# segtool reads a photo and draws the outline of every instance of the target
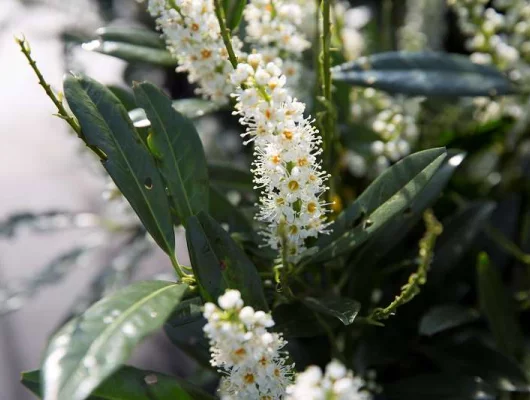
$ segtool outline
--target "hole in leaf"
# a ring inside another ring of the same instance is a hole
[[[356,226],[360,225],[363,220],[365,216],[366,215],[364,211],[351,223],[351,228],[355,228]]]
[[[151,178],[149,177],[145,179],[144,184],[145,188],[149,190],[151,190],[153,187],[153,183]]]
[[[367,219],[365,222],[364,220],[363,229],[366,229],[373,225],[373,220]]]

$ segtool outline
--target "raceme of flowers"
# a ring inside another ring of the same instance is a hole
[[[469,0],[463,1],[449,0],[449,3],[458,16],[458,21],[461,29],[469,38],[466,44],[467,48],[472,51],[471,58],[476,63],[494,65],[502,71],[506,72],[510,78],[520,86],[530,85],[530,3],[526,0],[497,0],[492,2],[493,7],[488,6],[489,2],[484,0]],[[476,98],[473,103],[479,108],[475,116],[478,120],[488,120],[499,117],[504,114],[517,118],[522,116],[523,111],[516,99],[504,98],[497,100],[492,100],[488,98]]]
[[[223,375],[219,389],[221,398],[225,400],[246,399],[274,400],[283,398],[286,388],[291,383],[294,365],[288,363],[286,352],[282,351],[286,342],[279,333],[271,333],[266,330],[274,325],[271,315],[261,311],[255,311],[252,307],[244,306],[240,292],[236,290],[227,290],[218,300],[219,307],[212,303],[206,303],[204,309],[204,317],[208,320],[203,330],[210,341],[211,361],[212,366],[217,367]]]
[[[310,47],[310,43],[300,31],[300,26],[304,17],[302,6],[295,1],[275,0],[251,0],[244,10],[244,15],[246,23],[246,41],[252,44],[254,50],[261,54],[265,62],[272,62],[281,56],[282,62],[282,71],[288,79],[292,87],[298,83],[302,73],[302,66],[300,59],[303,51]],[[311,5],[307,4],[305,6],[313,7],[314,1]]]
[[[176,56],[179,64],[176,71],[187,72],[189,81],[197,84],[197,92],[217,103],[224,104],[228,102],[229,96],[234,89],[227,78],[232,68],[228,60],[228,54],[221,36],[219,24],[215,14],[213,0],[174,0],[176,8],[172,8],[167,0],[148,0],[148,11],[156,20],[158,26],[163,32],[167,45],[168,50]],[[241,54],[242,43],[234,37],[233,46],[237,55]]]
[[[321,400],[325,399],[342,400],[371,400],[372,396],[369,391],[365,391],[366,383],[360,377],[354,376],[352,372],[347,370],[343,364],[336,360],[333,360],[327,365],[324,374],[318,366],[310,366],[304,372],[297,374],[295,383],[287,388],[287,393],[286,400]]]
[[[322,169],[317,158],[322,151],[320,146],[321,140],[310,119],[304,117],[305,105],[291,96],[285,88],[286,78],[281,72],[280,66],[272,62],[266,64],[260,54],[250,54],[246,63],[240,63],[231,76],[232,83],[239,86],[234,95],[237,101],[235,114],[240,116],[240,122],[248,128],[242,136],[247,138],[245,144],[255,141],[254,181],[261,190],[260,211],[257,218],[268,225],[267,231],[263,233],[269,245],[274,249],[283,248],[289,260],[295,263],[306,248],[304,240],[326,232],[327,225],[324,221],[326,203],[320,198],[326,189],[324,183],[328,176]]]
[[[357,89],[352,92],[352,118],[360,123],[367,124],[379,138],[369,144],[363,153],[350,150],[345,153],[344,161],[348,169],[353,176],[374,178],[380,174],[393,163],[410,154],[411,150],[415,144],[419,135],[417,123],[417,117],[419,110],[420,98],[398,99],[372,88]]]

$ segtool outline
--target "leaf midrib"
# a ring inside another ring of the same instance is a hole
[[[109,135],[112,139],[113,143],[115,143],[115,147],[119,152],[123,159],[124,159],[127,166],[130,171],[134,171],[128,159],[122,149],[120,145],[119,141],[117,141],[113,134],[112,135],[113,131],[110,127],[100,111],[98,105],[103,98],[103,96],[99,99],[96,100],[80,85],[82,89],[90,100],[98,112],[98,114],[101,118],[101,120],[109,133]],[[160,225],[152,207],[149,199],[142,189],[142,184],[138,180],[135,173],[132,173],[131,175],[136,183],[148,209],[154,221],[160,232],[163,239],[167,246],[167,250],[172,251],[173,246],[166,240],[165,232]],[[133,126],[132,131],[134,136],[137,134]],[[103,162],[112,162],[112,160],[108,159]],[[91,83],[85,80],[90,86]],[[119,106],[118,108],[118,114],[119,112]],[[127,123],[127,120],[124,121]]]
[[[182,177],[179,165],[176,159],[176,155],[173,148],[172,143],[169,138],[169,134],[165,126],[162,122],[162,120],[159,114],[151,101],[150,97],[142,87],[142,91],[144,92],[146,99],[150,106],[153,111],[153,115],[157,118],[158,122],[161,127],[165,137],[172,156],[173,162],[176,168],[177,175],[180,183],[183,189],[183,196],[185,199],[188,210],[190,215],[194,215],[190,202],[187,196],[187,191],[185,186]],[[172,111],[176,112],[173,108]]]
[[[163,292],[177,286],[176,284],[170,284],[151,293],[147,296],[143,298],[139,301],[134,303],[125,311],[112,323],[107,326],[95,340],[91,343],[86,352],[82,360],[86,359],[90,354],[93,354],[93,350],[98,350],[101,345],[100,345],[102,338],[105,338],[104,344],[109,337],[108,333],[112,332],[118,328],[131,313],[137,310],[141,306]],[[81,365],[83,361],[80,361],[70,375],[71,376],[75,374],[79,369],[79,365]],[[67,386],[65,385],[61,386],[61,389],[63,389]]]

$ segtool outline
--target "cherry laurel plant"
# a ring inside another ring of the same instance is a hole
[[[133,82],[132,91],[110,88],[80,73],[68,74],[61,95],[52,90],[38,68],[25,38],[16,40],[61,117],[102,164],[109,184],[108,204],[119,202],[119,223],[99,224],[103,217],[84,215],[83,222],[106,232],[134,232],[133,238],[123,246],[139,248],[123,269],[157,246],[166,254],[174,272],[171,280],[147,280],[106,291],[79,306],[49,340],[40,370],[23,373],[22,383],[44,400],[126,399],[389,400],[525,398],[530,391],[524,360],[530,355],[528,344],[530,297],[529,211],[530,95],[528,84],[530,36],[529,9],[525,1],[406,1],[382,1],[377,19],[369,8],[324,0],[145,0],[139,5],[152,19],[157,31],[109,26],[83,48],[130,61],[175,68],[193,87],[197,97],[172,99],[152,82]],[[125,365],[138,343],[160,328],[192,363],[186,376],[181,378]],[[238,131],[239,155],[213,162],[200,124],[206,114],[215,120],[220,142],[230,142],[227,126]],[[447,29],[462,30],[470,56],[442,52],[443,12],[452,12],[458,23]],[[178,261],[175,248],[185,241],[190,263]],[[403,16],[397,36],[391,27]],[[16,218],[5,224],[6,229],[18,223]]]

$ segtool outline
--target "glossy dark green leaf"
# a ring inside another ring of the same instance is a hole
[[[190,98],[188,99],[181,99],[173,100],[172,104],[174,109],[183,115],[188,118],[198,118],[215,111],[219,110],[219,105],[211,101],[198,98]],[[128,113],[136,128],[150,127],[150,122],[147,118],[145,111],[141,108],[135,108]]]
[[[276,307],[272,311],[272,316],[275,322],[273,330],[281,333],[286,337],[297,337],[304,338],[325,335],[326,331],[324,327],[320,324],[314,311],[304,304],[300,302],[289,304],[282,304]],[[325,315],[323,318],[329,327],[335,327],[339,325],[339,321],[335,316],[331,318]]]
[[[159,168],[166,184],[178,217],[185,226],[187,218],[201,211],[207,211],[209,206],[209,189],[206,159],[200,138],[192,122],[174,109],[171,101],[162,91],[152,84],[146,82],[134,85],[134,92],[138,103],[145,111],[152,125],[151,133],[148,142],[156,156]]]
[[[444,349],[433,347],[425,349],[425,354],[429,357],[445,372],[455,374],[477,376],[496,389],[509,392],[530,392],[530,387],[524,372],[514,360],[474,339],[468,339],[463,342],[453,346]]]
[[[479,301],[480,307],[487,319],[491,330],[495,338],[498,348],[506,354],[515,357],[521,354],[523,342],[523,337],[517,317],[518,316],[515,303],[512,299],[502,281],[500,274],[491,263],[487,254],[483,253],[479,255],[477,267],[477,277]]]
[[[110,41],[126,43],[143,46],[161,49],[165,49],[165,44],[159,33],[147,29],[128,26],[110,26],[97,29],[96,33],[102,41]]]
[[[182,380],[156,372],[137,369],[137,368],[126,366],[121,368],[102,383],[87,399],[90,400],[172,400],[176,399],[183,400],[213,400],[214,398],[200,389]],[[22,373],[21,383],[39,397],[41,397],[41,382],[40,371],[31,371]]]
[[[342,212],[331,227],[333,233],[328,236],[321,236],[316,244],[317,252],[302,262],[303,264],[322,262],[346,253],[356,248],[389,222],[398,214],[404,211],[424,189],[443,161],[446,155],[445,148],[436,148],[419,152],[411,155],[398,162],[380,175],[361,195],[356,201]]]
[[[65,96],[72,111],[79,121],[84,135],[89,143],[99,148],[105,153],[107,158],[101,162],[119,189],[127,199],[147,230],[165,252],[172,255],[175,244],[174,234],[169,205],[163,181],[148,150],[143,144],[137,134],[122,104],[106,87],[87,77],[78,77],[68,76],[64,83]]]
[[[87,400],[171,400],[175,399],[190,400],[212,400],[215,398],[198,388],[182,380],[156,372],[137,369],[137,368],[126,366],[120,369],[99,386]],[[30,371],[22,374],[22,383],[40,398],[40,371]]]
[[[42,370],[43,380],[43,391],[45,400],[82,400],[87,398],[91,392],[120,367],[128,358],[138,343],[145,337],[161,327],[174,308],[179,302],[187,289],[186,285],[160,281],[144,281],[135,283],[126,288],[120,290],[96,303],[83,314],[67,323],[51,338],[45,354]]]
[[[432,52],[387,52],[369,56],[335,67],[331,73],[335,80],[348,82],[356,86],[370,87],[393,93],[424,96],[490,96],[511,94],[515,93],[515,88],[505,76],[493,67],[472,63],[468,57],[453,54]]]
[[[433,204],[438,198],[457,168],[460,166],[466,155],[465,153],[457,150],[449,150],[446,158],[425,187],[407,208],[393,218],[391,223],[386,225],[384,229],[380,230],[362,249],[356,260],[356,264],[368,267],[375,264],[402,240],[406,237],[407,233],[420,221],[424,210]]]
[[[202,315],[202,311],[203,303],[200,297],[195,297],[189,299],[183,300],[176,308],[164,325],[164,331],[173,344],[204,367],[211,368],[210,359],[209,343],[204,333],[203,328],[206,322]]]
[[[428,311],[422,318],[420,322],[419,331],[421,335],[431,336],[449,329],[451,329],[476,321],[479,317],[479,313],[475,310],[457,305],[440,305],[442,306],[437,306]]]
[[[470,203],[448,219],[443,221],[444,230],[437,241],[428,284],[438,285],[442,283],[449,271],[456,267],[463,256],[471,245],[496,206],[494,202],[488,202],[478,201]]]
[[[119,86],[111,85],[106,86],[121,102],[127,111],[137,108],[136,101],[134,95],[131,90]]]
[[[109,41],[96,40],[83,44],[83,49],[90,51],[94,51],[103,54],[115,57],[130,62],[142,62],[164,66],[175,66],[177,62],[176,58],[168,51],[163,49],[117,41]]]
[[[361,308],[361,304],[355,300],[343,297],[337,298],[332,297],[326,298],[319,298],[307,297],[303,299],[303,303],[308,307],[320,313],[334,317],[340,320],[345,325],[349,325],[353,323]]]
[[[386,397],[390,400],[493,400],[497,400],[497,393],[494,388],[484,382],[480,378],[451,374],[433,374],[431,375],[420,375],[398,381],[394,383],[385,385],[383,390]]]
[[[232,240],[230,236],[215,220],[205,213],[200,212],[196,217],[190,217],[186,232],[187,243],[193,270],[203,297],[209,301],[214,301],[229,288],[239,290],[245,303],[252,306],[256,309],[267,311],[268,307],[264,294],[261,279],[256,268],[240,247]]]
[[[239,209],[239,208],[231,204],[224,194],[212,186],[210,189],[210,203],[209,212],[216,221],[227,224],[229,228],[229,233],[239,232],[247,234],[253,240],[255,235],[251,224],[244,214]]]
[[[247,170],[240,169],[227,164],[214,163],[208,165],[208,170],[210,181],[220,188],[228,190],[239,190],[248,192],[252,192],[253,190],[252,174]]]

